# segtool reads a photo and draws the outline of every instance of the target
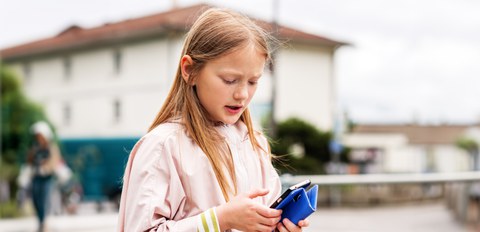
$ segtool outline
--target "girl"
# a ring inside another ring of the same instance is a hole
[[[266,33],[249,19],[232,11],[219,9],[209,9],[200,16],[187,34],[175,80],[166,101],[151,126],[148,134],[141,138],[132,150],[126,167],[119,216],[119,231],[270,231],[300,231],[309,224],[307,220],[301,221],[296,225],[286,219],[280,222],[281,210],[272,209],[268,207],[280,193],[281,189],[279,178],[271,163],[271,158],[267,141],[261,133],[254,131],[247,106],[252,98],[269,56]]]

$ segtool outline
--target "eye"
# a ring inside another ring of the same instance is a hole
[[[250,79],[249,80],[248,82],[250,86],[251,84],[252,86],[257,85],[258,81],[259,81],[260,77],[255,77]]]
[[[228,84],[231,85],[229,84],[234,84],[235,82],[235,80],[231,80],[223,79],[224,83]]]

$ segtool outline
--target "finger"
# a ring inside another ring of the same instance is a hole
[[[293,232],[294,231],[301,231],[301,228],[293,223],[289,219],[285,218],[282,222],[283,224],[288,230],[289,231]]]
[[[248,194],[248,197],[252,199],[257,197],[266,195],[269,191],[268,189],[256,189],[252,191]]]
[[[280,232],[288,232],[288,231],[282,223],[278,223],[276,228],[278,228],[276,229]]]
[[[276,225],[269,226],[260,224],[259,224],[255,226],[254,231],[270,231],[268,232],[275,230],[276,226]]]
[[[281,216],[282,212],[282,210],[274,209],[269,208],[264,206],[261,206],[257,208],[257,213],[264,217],[270,218],[275,217],[277,217]]]
[[[257,208],[257,212],[261,217],[270,218],[280,218],[278,217],[282,216],[282,210],[276,209],[272,209],[264,207],[259,207]]]
[[[261,224],[269,226],[275,227],[275,225],[279,223],[281,219],[281,210],[277,210],[268,208],[262,205],[258,205],[255,207],[255,211],[256,215],[252,219]]]
[[[306,219],[304,220],[299,221],[298,225],[301,227],[308,227],[310,223],[309,224],[309,220]]]
[[[258,221],[260,224],[268,226],[275,228],[276,225],[280,222],[281,218],[279,215],[279,217],[275,217],[269,218],[263,217],[259,215]]]

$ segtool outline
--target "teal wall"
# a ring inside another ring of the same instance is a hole
[[[66,162],[73,171],[75,176],[82,186],[84,194],[84,200],[103,200],[115,194],[120,193],[122,184],[122,179],[126,163],[130,152],[139,138],[84,138],[80,139],[64,139],[60,141],[62,154]]]

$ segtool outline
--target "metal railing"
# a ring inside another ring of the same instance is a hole
[[[425,173],[403,174],[374,174],[352,175],[306,175],[286,176],[282,176],[282,182],[285,183],[292,184],[300,182],[306,179],[310,179],[313,184],[317,184],[320,186],[345,185],[350,184],[360,185],[365,184],[365,185],[372,184],[397,184],[420,183],[438,183],[463,182],[480,181],[480,172],[452,172],[450,173]]]
[[[434,173],[389,174],[372,174],[350,175],[298,175],[294,176],[284,175],[281,178],[283,187],[285,188],[293,184],[298,183],[306,179],[311,180],[312,184],[316,184],[329,190],[334,203],[340,201],[342,195],[339,187],[343,185],[364,186],[375,185],[373,186],[384,185],[409,185],[438,184],[443,186],[443,197],[448,207],[459,221],[468,222],[471,214],[470,211],[472,202],[476,203],[471,200],[480,197],[480,193],[472,195],[472,188],[475,184],[478,188],[480,184],[480,171],[470,171],[468,172]],[[480,223],[480,202],[477,206],[477,213],[473,214],[478,215],[473,223]]]

